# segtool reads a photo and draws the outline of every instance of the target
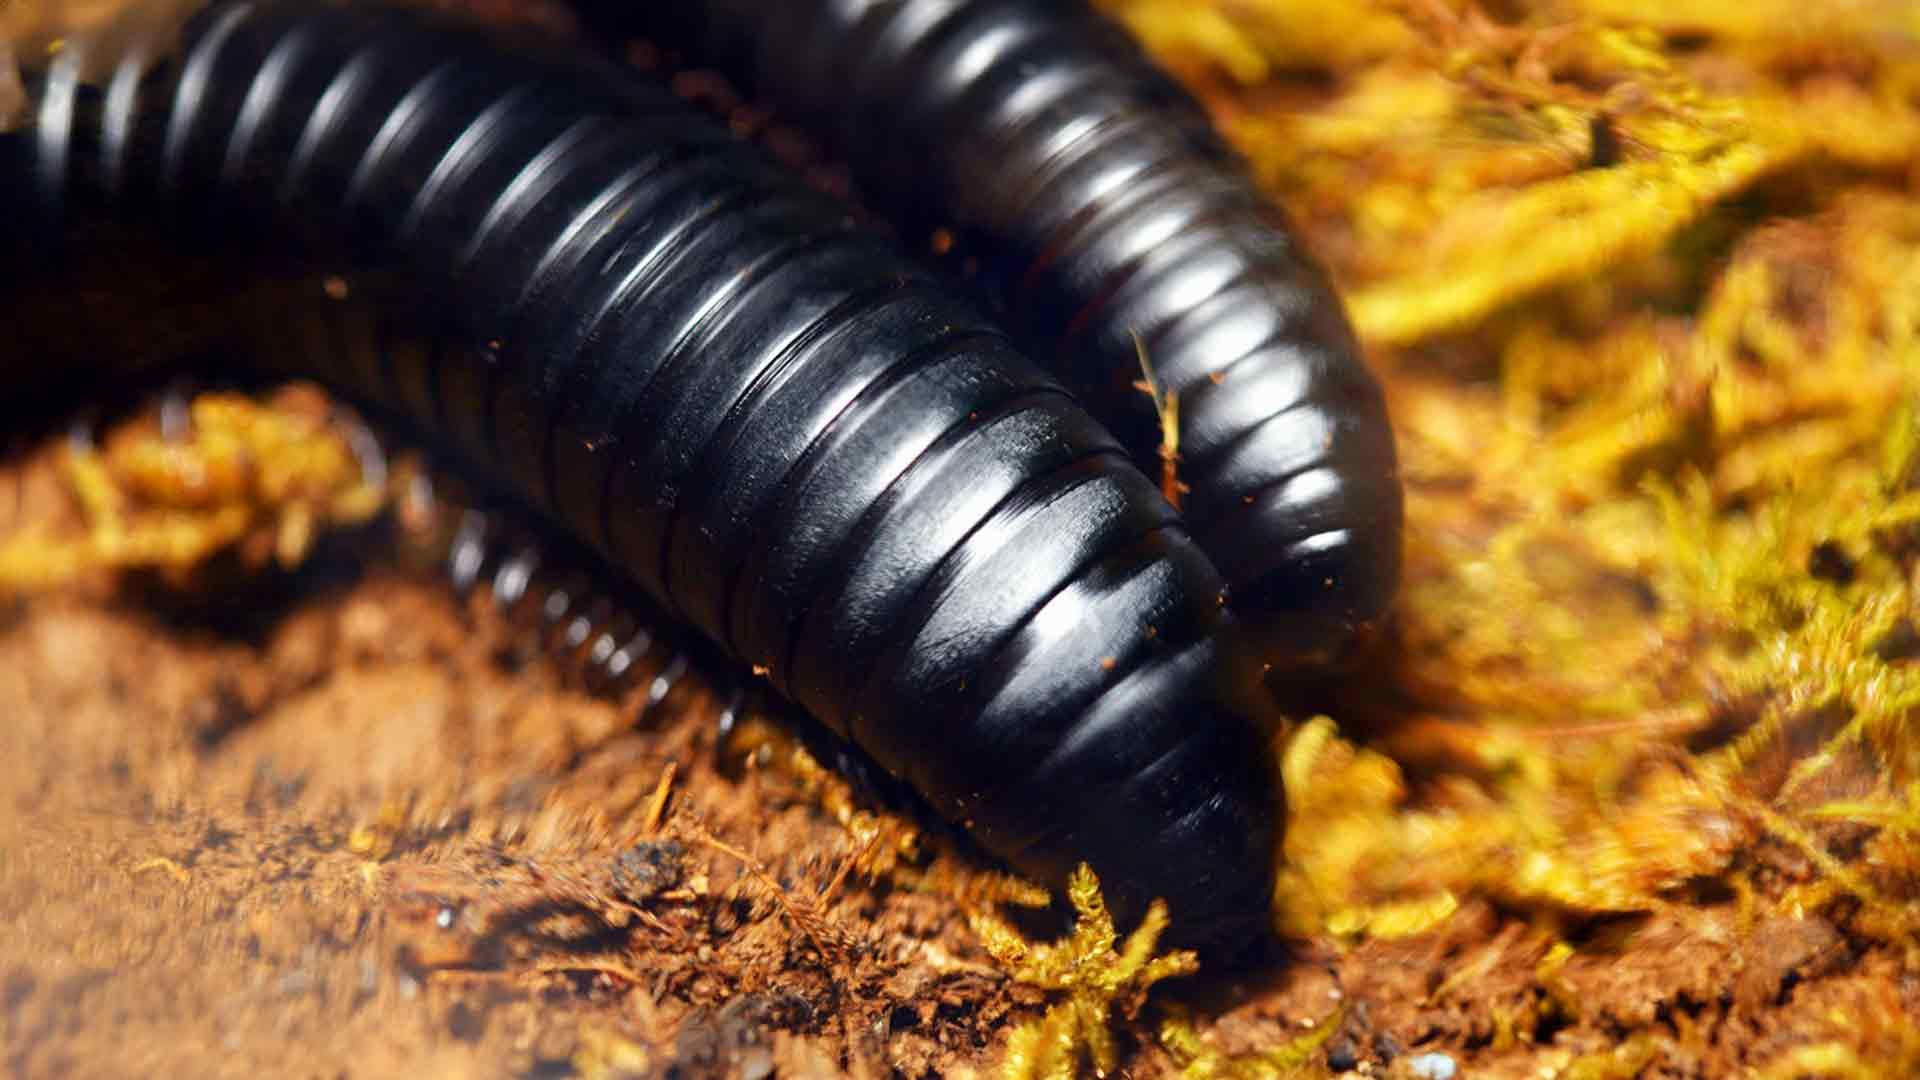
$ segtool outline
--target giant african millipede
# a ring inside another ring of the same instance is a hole
[[[1398,569],[1399,496],[1383,409],[1334,300],[1184,96],[1070,5],[990,3],[857,5],[817,12],[823,63],[857,43],[863,74],[837,114],[804,62],[790,72],[741,52],[740,78],[824,126],[883,205],[905,208],[910,189],[942,194],[926,222],[943,221],[981,252],[1004,315],[1116,424],[1137,428],[1138,397],[1107,391],[1139,337],[1182,408],[1181,444],[1202,546],[1121,444],[957,289],[651,81],[576,52],[529,47],[444,18],[382,7],[219,2],[193,15],[173,49],[137,33],[77,42],[29,67],[27,122],[0,138],[0,182],[13,206],[39,206],[55,241],[106,220],[186,248],[216,247],[248,294],[222,331],[268,369],[312,376],[433,432],[913,789],[989,851],[1052,885],[1088,861],[1125,917],[1164,897],[1177,940],[1232,948],[1263,927],[1282,826],[1255,656],[1316,657],[1381,615]],[[1050,40],[1064,59],[1020,85],[999,61]],[[848,132],[884,100],[905,103],[864,152]],[[720,58],[740,12],[710,3],[700,24]],[[1211,553],[1229,566],[1259,633],[1234,622]],[[353,282],[350,303],[319,280]]]

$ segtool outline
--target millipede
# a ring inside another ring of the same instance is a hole
[[[55,274],[54,258],[98,256],[105,238],[150,236],[233,291],[213,307],[222,340],[268,373],[308,376],[428,432],[589,548],[669,611],[905,783],[991,853],[1050,885],[1089,862],[1122,918],[1165,898],[1177,941],[1231,950],[1264,930],[1278,853],[1282,806],[1258,676],[1213,562],[1119,442],[949,284],[653,82],[595,60],[411,9],[218,1],[194,13],[168,48],[137,32],[76,41],[27,61],[25,120],[0,137],[0,196],[36,212],[52,248],[31,254],[33,274]],[[99,348],[31,332],[16,382],[116,363]],[[152,365],[158,343],[117,363]]]
[[[1402,500],[1394,442],[1384,402],[1329,282],[1197,103],[1148,58],[1120,26],[1079,0],[707,0],[694,4],[580,0],[586,21],[605,35],[638,35],[721,73],[751,101],[815,138],[850,171],[858,196],[896,224],[905,239],[967,254],[982,291],[1026,351],[1069,386],[1143,464],[1152,464],[1164,443],[1151,398],[1136,391],[1138,342],[1150,357],[1153,381],[1177,402],[1181,506],[1194,534],[1228,580],[1235,611],[1274,663],[1309,666],[1350,657],[1386,616],[1400,576]]]

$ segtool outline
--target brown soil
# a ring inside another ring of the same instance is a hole
[[[861,848],[809,775],[720,748],[712,683],[696,671],[654,709],[590,694],[480,598],[462,603],[435,573],[404,569],[377,533],[354,545],[347,573],[313,571],[287,591],[236,578],[183,591],[149,584],[69,590],[10,605],[0,621],[0,1049],[9,1075],[393,1075],[961,1075],[993,1069],[1011,1025],[1038,1016],[1048,995],[1014,982],[982,951],[955,899],[840,875]],[[1832,1036],[1832,1018],[1920,1013],[1920,980],[1903,957],[1856,943],[1823,919],[1751,921],[1726,902],[1585,928],[1571,960],[1549,959],[1552,935],[1525,914],[1472,905],[1435,933],[1346,950],[1309,940],[1246,971],[1168,984],[1155,1001],[1191,1007],[1210,1040],[1229,1053],[1280,1047],[1345,1004],[1342,1024],[1313,1065],[1407,1076],[1418,1054],[1444,1052],[1473,1076],[1539,1076],[1579,1059],[1590,1075],[1723,1076]],[[4,528],[72,516],[45,447],[0,472]],[[1125,1029],[1132,1076],[1172,1071],[1153,1033],[1158,1004]],[[1782,852],[1782,880],[1808,873]]]

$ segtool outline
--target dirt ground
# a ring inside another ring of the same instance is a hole
[[[9,1075],[908,1077],[1045,1074],[1044,1045],[1088,1075],[1110,1030],[1120,1076],[1534,1078],[1898,1077],[1920,1074],[1920,653],[1913,598],[1920,557],[1920,30],[1899,4],[1862,3],[1812,25],[1785,4],[1702,5],[1688,17],[1622,0],[1500,5],[1118,0],[1109,4],[1197,87],[1338,276],[1388,388],[1408,470],[1409,568],[1399,624],[1360,673],[1312,689],[1281,746],[1292,830],[1275,913],[1285,945],[1245,965],[1087,997],[1117,963],[1103,946],[1070,986],[1019,960],[994,912],[1038,942],[1068,933],[1068,916],[1024,913],[1030,890],[957,852],[806,756],[765,701],[733,697],[750,675],[678,657],[670,633],[615,681],[526,614],[450,584],[448,538],[469,505],[451,490],[330,531],[285,510],[184,570],[115,572],[101,555],[98,481],[57,433],[13,440],[0,464],[0,582],[20,570],[21,539],[82,553],[71,577],[0,592],[0,1072]],[[304,388],[232,407],[297,418],[328,415]],[[559,560],[530,593],[613,596]],[[154,519],[154,551],[180,553],[182,520],[208,527],[200,505]],[[494,515],[486,572],[521,548],[517,524]],[[297,572],[272,569],[274,550],[320,533]],[[153,411],[102,444],[152,435]],[[1085,1027],[1047,1026],[1088,1001]]]
[[[333,546],[303,573],[174,586],[149,581],[67,589],[8,604],[0,618],[0,1046],[8,1075],[364,1075],[949,1076],[992,1073],[1014,1023],[1037,1017],[1051,998],[994,964],[953,896],[842,875],[863,842],[814,775],[786,764],[777,735],[722,751],[714,688],[727,674],[693,669],[655,706],[644,672],[619,694],[593,693],[527,626],[504,617],[483,592],[464,599],[382,529]],[[1469,1076],[1726,1076],[1833,1037],[1837,1015],[1885,1017],[1880,1039],[1909,1040],[1894,1018],[1920,1015],[1920,974],[1910,953],[1857,939],[1825,917],[1749,919],[1724,896],[1695,905],[1577,927],[1574,954],[1549,960],[1559,935],[1523,913],[1474,899],[1439,928],[1399,940],[1300,939],[1245,971],[1172,982],[1122,1031],[1126,1075],[1167,1075],[1176,1063],[1153,1029],[1173,1009],[1192,1013],[1211,1047],[1232,1055],[1283,1046],[1332,1017],[1339,1026],[1310,1057],[1309,1072],[1409,1075],[1420,1055],[1443,1054]],[[52,441],[0,473],[7,526],[73,516]],[[1811,869],[1788,850],[1761,850],[1776,881],[1805,880]]]
[[[783,740],[735,736],[723,754],[711,680],[696,666],[650,704],[663,663],[629,675],[625,692],[592,694],[539,635],[504,617],[483,592],[462,603],[441,573],[396,565],[393,540],[376,529],[280,580],[69,589],[8,605],[0,633],[0,854],[6,1070],[9,1074],[596,1075],[955,1075],[996,1061],[1004,1027],[1045,1001],[992,966],[951,898],[838,879],[860,842],[808,773],[781,766]],[[7,468],[8,526],[72,518],[53,443]],[[1254,1037],[1324,1013],[1335,983],[1319,968],[1248,1023]]]

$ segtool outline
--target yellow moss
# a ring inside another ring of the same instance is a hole
[[[36,527],[0,541],[0,592],[39,591],[70,584],[89,574],[136,569],[183,572],[221,551],[235,550],[254,564],[298,565],[321,530],[365,523],[384,509],[387,494],[375,478],[364,476],[347,430],[332,421],[323,400],[310,391],[294,390],[269,401],[231,394],[202,394],[189,404],[189,429],[178,439],[164,437],[152,424],[132,423],[108,433],[99,446],[68,445],[61,451],[61,471],[86,523],[81,535],[58,535]]]
[[[1257,3],[1206,5],[1184,0],[1097,0],[1097,4],[1127,24],[1157,55],[1167,62],[1218,67],[1242,85],[1260,85],[1277,71],[1334,66],[1377,58],[1407,46],[1412,37],[1408,27],[1390,12],[1368,5],[1356,5],[1345,0],[1261,0]]]
[[[1187,1080],[1288,1080],[1295,1077],[1324,1075],[1326,1071],[1311,1064],[1315,1054],[1342,1026],[1348,1010],[1344,1001],[1334,1014],[1280,1047],[1238,1055],[1226,1054],[1206,1042],[1185,1010],[1170,1009],[1158,1032],[1159,1042],[1180,1069],[1179,1076]]]
[[[1096,1075],[1105,1076],[1118,1067],[1118,1050],[1110,1029],[1115,1011],[1128,1018],[1135,1016],[1149,989],[1163,979],[1192,973],[1199,967],[1194,953],[1182,950],[1157,955],[1155,951],[1169,918],[1164,904],[1155,900],[1138,926],[1116,950],[1117,932],[1092,870],[1083,864],[1069,879],[1068,898],[1078,916],[1072,935],[1051,945],[1027,942],[1016,930],[989,914],[975,914],[970,921],[985,947],[1016,981],[1065,995],[1038,1020],[1022,1026],[1010,1034],[1001,1074],[1011,1080],[1026,1078],[1068,1078],[1078,1075],[1083,1059],[1091,1062]]]
[[[1358,327],[1375,342],[1412,342],[1441,331],[1462,330],[1525,297],[1573,285],[1659,250],[1684,229],[1766,176],[1829,164],[1902,175],[1920,153],[1920,119],[1912,105],[1912,10],[1896,3],[1850,4],[1814,17],[1806,6],[1677,8],[1626,2],[1525,4],[1511,21],[1499,24],[1466,4],[1260,0],[1190,4],[1169,0],[1132,0],[1111,5],[1162,55],[1185,65],[1218,68],[1240,83],[1267,83],[1276,68],[1310,66],[1333,74],[1332,90],[1316,108],[1259,108],[1215,92],[1217,113],[1277,195],[1340,240],[1339,265]],[[1664,33],[1719,33],[1726,43],[1701,58],[1675,56]],[[1867,78],[1794,81],[1810,56]]]
[[[1650,251],[1721,198],[1734,194],[1782,163],[1785,152],[1761,146],[1733,146],[1702,161],[1684,163],[1633,163],[1606,170],[1580,173],[1518,193],[1467,197],[1453,204],[1450,223],[1436,235],[1420,265],[1379,284],[1355,289],[1349,302],[1356,324],[1374,341],[1403,342],[1462,327],[1523,295],[1595,273],[1612,264]]]
[[[1552,914],[1651,911],[1675,901],[1687,880],[1722,877],[1739,896],[1753,896],[1737,855],[1765,836],[1802,852],[1821,879],[1777,901],[1817,909],[1847,896],[1861,904],[1856,930],[1899,943],[1913,933],[1919,857],[1899,797],[1920,769],[1912,718],[1920,701],[1920,668],[1882,649],[1912,617],[1910,582],[1920,369],[1920,211],[1909,198],[1862,185],[1839,192],[1810,217],[1748,229],[1688,314],[1633,302],[1635,294],[1556,294],[1474,331],[1499,362],[1499,383],[1476,395],[1445,379],[1405,383],[1398,413],[1409,471],[1409,579],[1402,604],[1401,680],[1418,705],[1374,750],[1350,747],[1327,718],[1303,725],[1283,752],[1291,815],[1280,924],[1290,933],[1388,937],[1431,928],[1470,895]],[[1822,823],[1839,819],[1881,826],[1856,866],[1824,847]],[[1752,716],[1739,738],[1695,756],[1671,746],[1736,712]],[[1861,772],[1884,779],[1869,798],[1821,802],[1815,794]],[[1844,553],[1851,581],[1824,580],[1808,572],[1816,547]],[[1831,731],[1785,764],[1784,779],[1763,780],[1775,758],[1823,724]],[[1429,773],[1421,799],[1406,794],[1404,760]],[[1645,260],[1619,272],[1645,288]]]

